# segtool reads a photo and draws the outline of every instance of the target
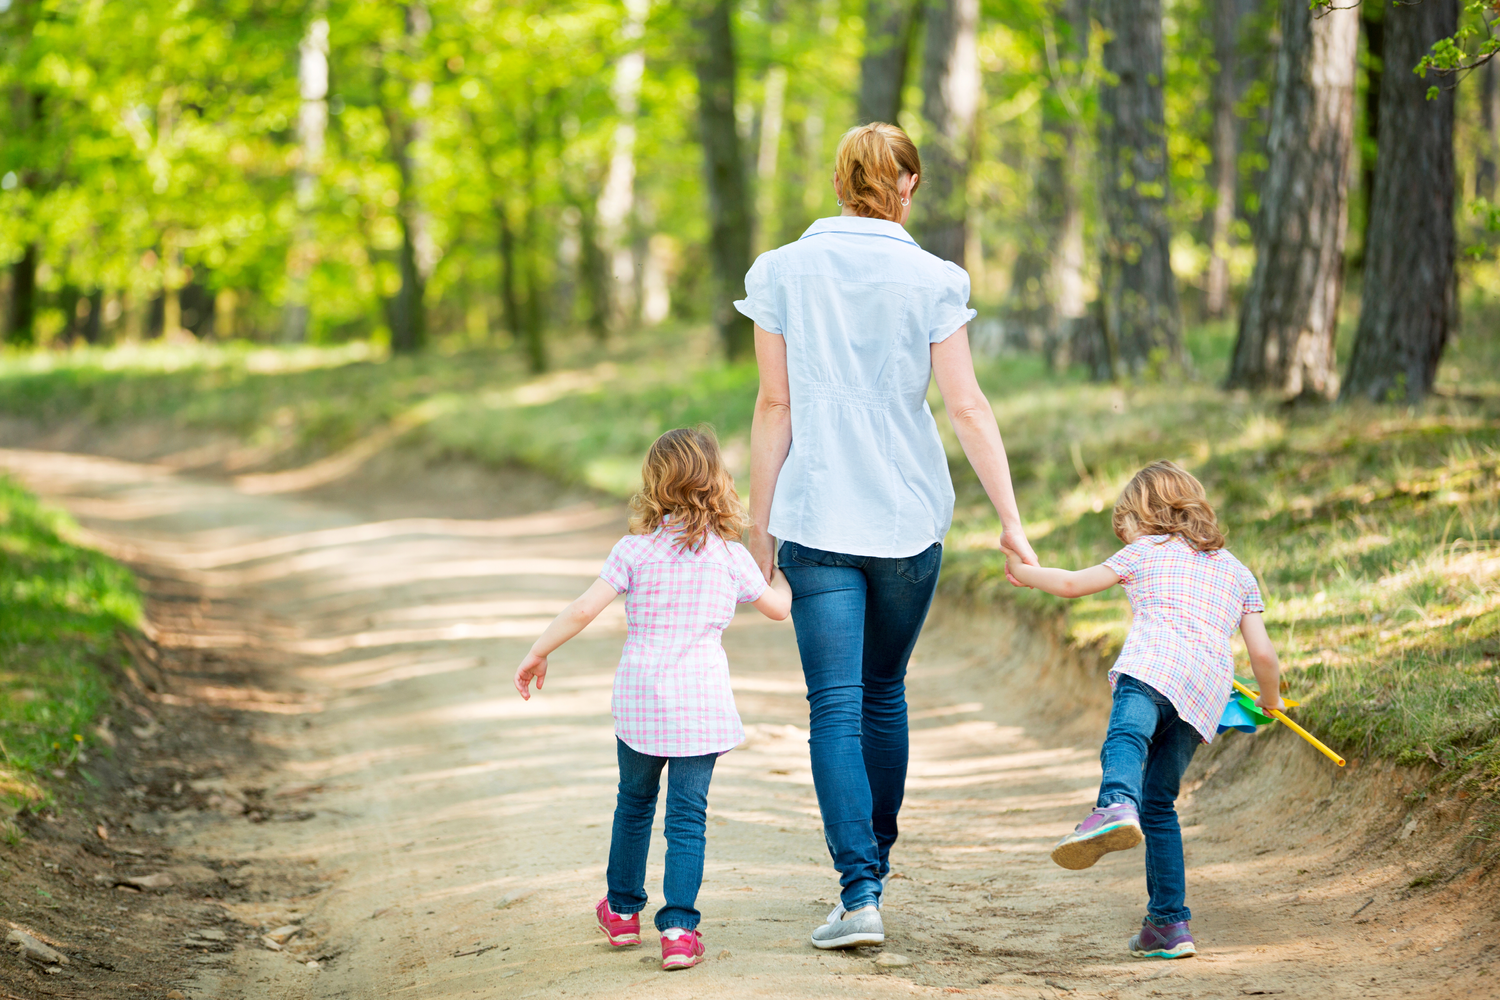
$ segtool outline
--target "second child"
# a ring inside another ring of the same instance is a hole
[[[1262,620],[1263,602],[1255,576],[1229,552],[1201,483],[1174,463],[1161,460],[1140,471],[1125,488],[1113,511],[1113,529],[1125,547],[1100,565],[1073,572],[1008,562],[1008,571],[1022,585],[1071,599],[1123,585],[1134,615],[1124,647],[1109,674],[1114,700],[1101,756],[1103,778],[1094,811],[1053,849],[1052,859],[1066,869],[1087,869],[1106,853],[1135,847],[1144,839],[1148,902],[1146,917],[1127,947],[1136,957],[1183,958],[1197,953],[1189,923],[1181,832],[1175,806],[1181,778],[1199,745],[1211,741],[1232,691],[1234,662],[1229,640],[1236,629],[1243,636],[1261,693],[1256,703],[1264,709],[1281,709],[1279,662]]]
[[[701,430],[675,429],[659,437],[643,462],[643,488],[632,500],[631,532],[615,545],[597,580],[550,624],[518,667],[514,685],[528,701],[531,680],[542,690],[551,654],[598,616],[621,593],[626,594],[627,639],[614,677],[612,704],[620,779],[607,870],[607,893],[596,906],[597,925],[614,947],[640,944],[640,912],[646,907],[645,869],[662,773],[667,775],[664,903],[654,916],[661,939],[663,970],[683,969],[697,964],[705,954],[695,902],[703,876],[707,794],[716,759],[744,740],[720,636],[740,603],[749,603],[772,620],[785,620],[793,600],[786,578],[777,572],[769,585],[751,555],[737,540],[748,522],[713,435]]]

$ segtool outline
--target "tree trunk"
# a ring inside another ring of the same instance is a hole
[[[918,242],[931,253],[963,266],[966,241],[967,186],[980,93],[980,78],[977,47],[978,0],[929,0],[926,10],[926,37],[923,59],[923,116],[926,122],[924,149],[921,153],[925,175],[921,180],[916,227]]]
[[[1368,231],[1375,177],[1380,128],[1380,97],[1384,66],[1384,4],[1364,3],[1359,8],[1366,47],[1366,86],[1364,108],[1364,136],[1361,145],[1361,191],[1362,221],[1365,227],[1358,258],[1358,266],[1362,268],[1368,241]]]
[[[589,303],[587,324],[595,339],[602,344],[608,339],[611,302],[609,265],[607,256],[600,242],[600,232],[594,204],[583,200],[578,206],[580,211],[578,234],[580,249],[579,263],[581,284]]]
[[[306,341],[309,321],[309,278],[317,251],[314,209],[318,182],[322,164],[328,118],[327,96],[328,84],[329,23],[323,11],[327,4],[318,1],[299,47],[299,68],[298,77],[300,100],[297,128],[300,155],[294,179],[295,202],[298,214],[288,261],[288,285],[283,317],[283,340],[295,343]]]
[[[425,286],[435,260],[425,213],[420,202],[417,186],[418,167],[413,148],[420,142],[423,132],[422,111],[430,101],[431,84],[417,79],[409,86],[410,115],[396,114],[390,116],[393,152],[400,173],[400,194],[396,212],[403,232],[398,262],[402,284],[391,309],[391,349],[399,354],[422,350],[426,345]],[[405,6],[405,42],[413,63],[430,28],[430,16],[423,2]]]
[[[516,285],[516,251],[514,234],[510,224],[507,205],[497,201],[493,207],[498,222],[499,238],[499,287],[504,325],[508,333],[514,338],[521,336],[520,308]]]
[[[1475,174],[1475,197],[1494,201],[1497,182],[1497,166],[1500,162],[1500,60],[1492,58],[1481,69],[1480,105],[1481,133],[1478,138],[1478,150]]]
[[[540,230],[536,178],[536,149],[538,142],[538,128],[534,114],[521,129],[522,151],[522,191],[525,202],[521,240],[521,257],[525,288],[525,302],[521,317],[521,332],[530,368],[533,373],[543,373],[549,365],[544,335],[543,292],[537,241]]]
[[[103,295],[102,290],[96,287],[85,299],[87,303],[86,313],[82,319],[79,332],[83,340],[90,345],[98,345],[102,338],[102,329]]]
[[[1359,22],[1356,13],[1339,9],[1313,14],[1305,0],[1281,0],[1281,46],[1277,59],[1268,150],[1269,165],[1262,189],[1261,221],[1257,232],[1255,269],[1242,307],[1238,334],[1227,386],[1275,391],[1288,398],[1307,396],[1332,398],[1338,391],[1335,339],[1343,284],[1343,251],[1347,228],[1348,188],[1353,141]]]
[[[1059,348],[1067,342],[1077,321],[1086,314],[1083,269],[1085,263],[1083,206],[1078,184],[1084,170],[1079,132],[1080,67],[1087,55],[1089,23],[1088,0],[1064,0],[1054,6],[1044,33],[1051,83],[1042,105],[1042,155],[1035,183],[1030,238],[1017,257],[1011,278],[1012,323],[1021,326],[1025,347],[1043,349],[1054,362],[1060,362]]]
[[[640,306],[636,292],[638,283],[630,230],[635,207],[634,199],[636,124],[639,108],[639,93],[645,65],[645,48],[635,48],[621,56],[616,63],[612,94],[618,121],[614,129],[610,166],[597,206],[601,248],[608,258],[610,315],[614,323],[635,323],[639,318]],[[626,0],[627,18],[621,30],[622,41],[641,43],[650,0]]]
[[[1212,86],[1212,166],[1215,195],[1208,237],[1210,256],[1205,289],[1205,314],[1215,319],[1225,314],[1229,302],[1228,253],[1237,200],[1238,160],[1240,123],[1236,113],[1241,91],[1241,78],[1239,55],[1239,30],[1243,7],[1242,0],[1213,0],[1212,30],[1216,70]]]
[[[743,159],[735,116],[735,57],[731,0],[709,0],[698,5],[693,21],[701,39],[696,54],[696,68],[699,85],[700,130],[709,199],[710,229],[710,251],[714,273],[712,314],[727,355],[733,360],[748,355],[753,348],[753,325],[733,308],[732,301],[743,294],[743,280],[750,263],[752,224]]]
[[[776,64],[770,66],[766,74],[758,153],[756,163],[756,194],[757,202],[756,237],[757,253],[770,248],[770,230],[776,214],[776,181],[783,124],[785,95],[788,76],[786,67]]]
[[[6,342],[17,345],[29,345],[35,343],[35,294],[38,259],[37,245],[28,242],[20,259],[14,262],[11,267],[10,307],[6,331]]]
[[[915,28],[919,20],[920,0],[867,0],[865,11],[865,51],[861,61],[861,76],[858,100],[858,120],[861,125],[875,121],[896,124],[902,107],[902,100]]]
[[[1410,71],[1438,40],[1452,36],[1458,28],[1459,0],[1424,0],[1419,4],[1389,6],[1385,13],[1385,60],[1390,71],[1383,75],[1380,97],[1381,130],[1369,227],[1361,315],[1342,397],[1415,403],[1429,394],[1456,313],[1454,208],[1455,172],[1453,141],[1454,93],[1431,74],[1424,80]],[[1428,100],[1428,88],[1439,84],[1436,96]]]
[[[1108,36],[1103,48],[1103,65],[1113,82],[1100,85],[1100,158],[1102,165],[1101,198],[1107,231],[1102,256],[1104,332],[1112,372],[1116,377],[1158,368],[1163,361],[1182,367],[1191,363],[1182,344],[1178,294],[1170,262],[1170,224],[1167,217],[1168,169],[1164,119],[1161,8],[1158,0],[1099,0],[1099,19]]]

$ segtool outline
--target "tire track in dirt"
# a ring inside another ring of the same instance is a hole
[[[185,849],[280,870],[300,863],[330,887],[303,897],[225,900],[234,917],[255,929],[295,928],[276,952],[259,939],[243,941],[227,972],[202,969],[194,996],[264,998],[620,997],[645,989],[663,998],[976,995],[990,997],[1485,996],[1497,927],[1473,886],[1415,899],[1404,889],[1418,855],[1392,844],[1404,817],[1390,814],[1400,775],[1336,774],[1286,740],[1240,739],[1204,761],[1222,774],[1186,800],[1189,888],[1202,957],[1168,964],[1134,961],[1122,950],[1145,906],[1140,852],[1111,856],[1087,874],[1052,867],[1046,852],[1092,802],[1107,691],[1048,641],[1004,618],[939,609],[915,656],[910,681],[914,760],[886,915],[888,948],[913,964],[880,971],[871,952],[818,953],[805,940],[838,896],[821,835],[806,750],[806,707],[791,627],[742,614],[725,635],[748,743],[721,760],[710,796],[708,869],[700,902],[710,962],[685,973],[661,974],[653,946],[611,952],[592,927],[592,905],[601,894],[615,779],[608,689],[624,626],[621,602],[556,657],[544,695],[525,704],[510,690],[510,671],[546,620],[586,586],[623,528],[623,510],[590,502],[526,513],[458,518],[371,516],[368,496],[325,494],[317,500],[243,493],[153,466],[54,453],[4,451],[0,464],[67,507],[106,549],[229,608],[233,616],[159,638],[256,662],[255,684],[190,690],[187,699],[250,713],[277,769],[226,776],[226,788],[253,788],[299,822],[254,824],[216,814],[175,834]],[[476,497],[425,499],[429,515],[460,499],[472,516]],[[657,838],[647,888],[658,896],[662,844]]]

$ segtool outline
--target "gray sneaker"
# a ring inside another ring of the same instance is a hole
[[[866,945],[879,945],[884,943],[883,924],[879,910],[874,907],[867,907],[853,913],[840,914],[840,919],[831,920],[813,931],[810,939],[813,946],[824,950],[845,948]]]

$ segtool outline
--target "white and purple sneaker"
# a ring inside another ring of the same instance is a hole
[[[1196,948],[1186,920],[1158,927],[1147,920],[1143,921],[1140,932],[1130,940],[1129,949],[1134,957],[1173,959],[1190,957],[1196,954]]]
[[[1081,870],[1091,867],[1106,853],[1134,848],[1142,842],[1143,836],[1137,812],[1134,806],[1126,802],[1095,809],[1074,831],[1060,840],[1051,853],[1051,859],[1060,866],[1072,870]]]

